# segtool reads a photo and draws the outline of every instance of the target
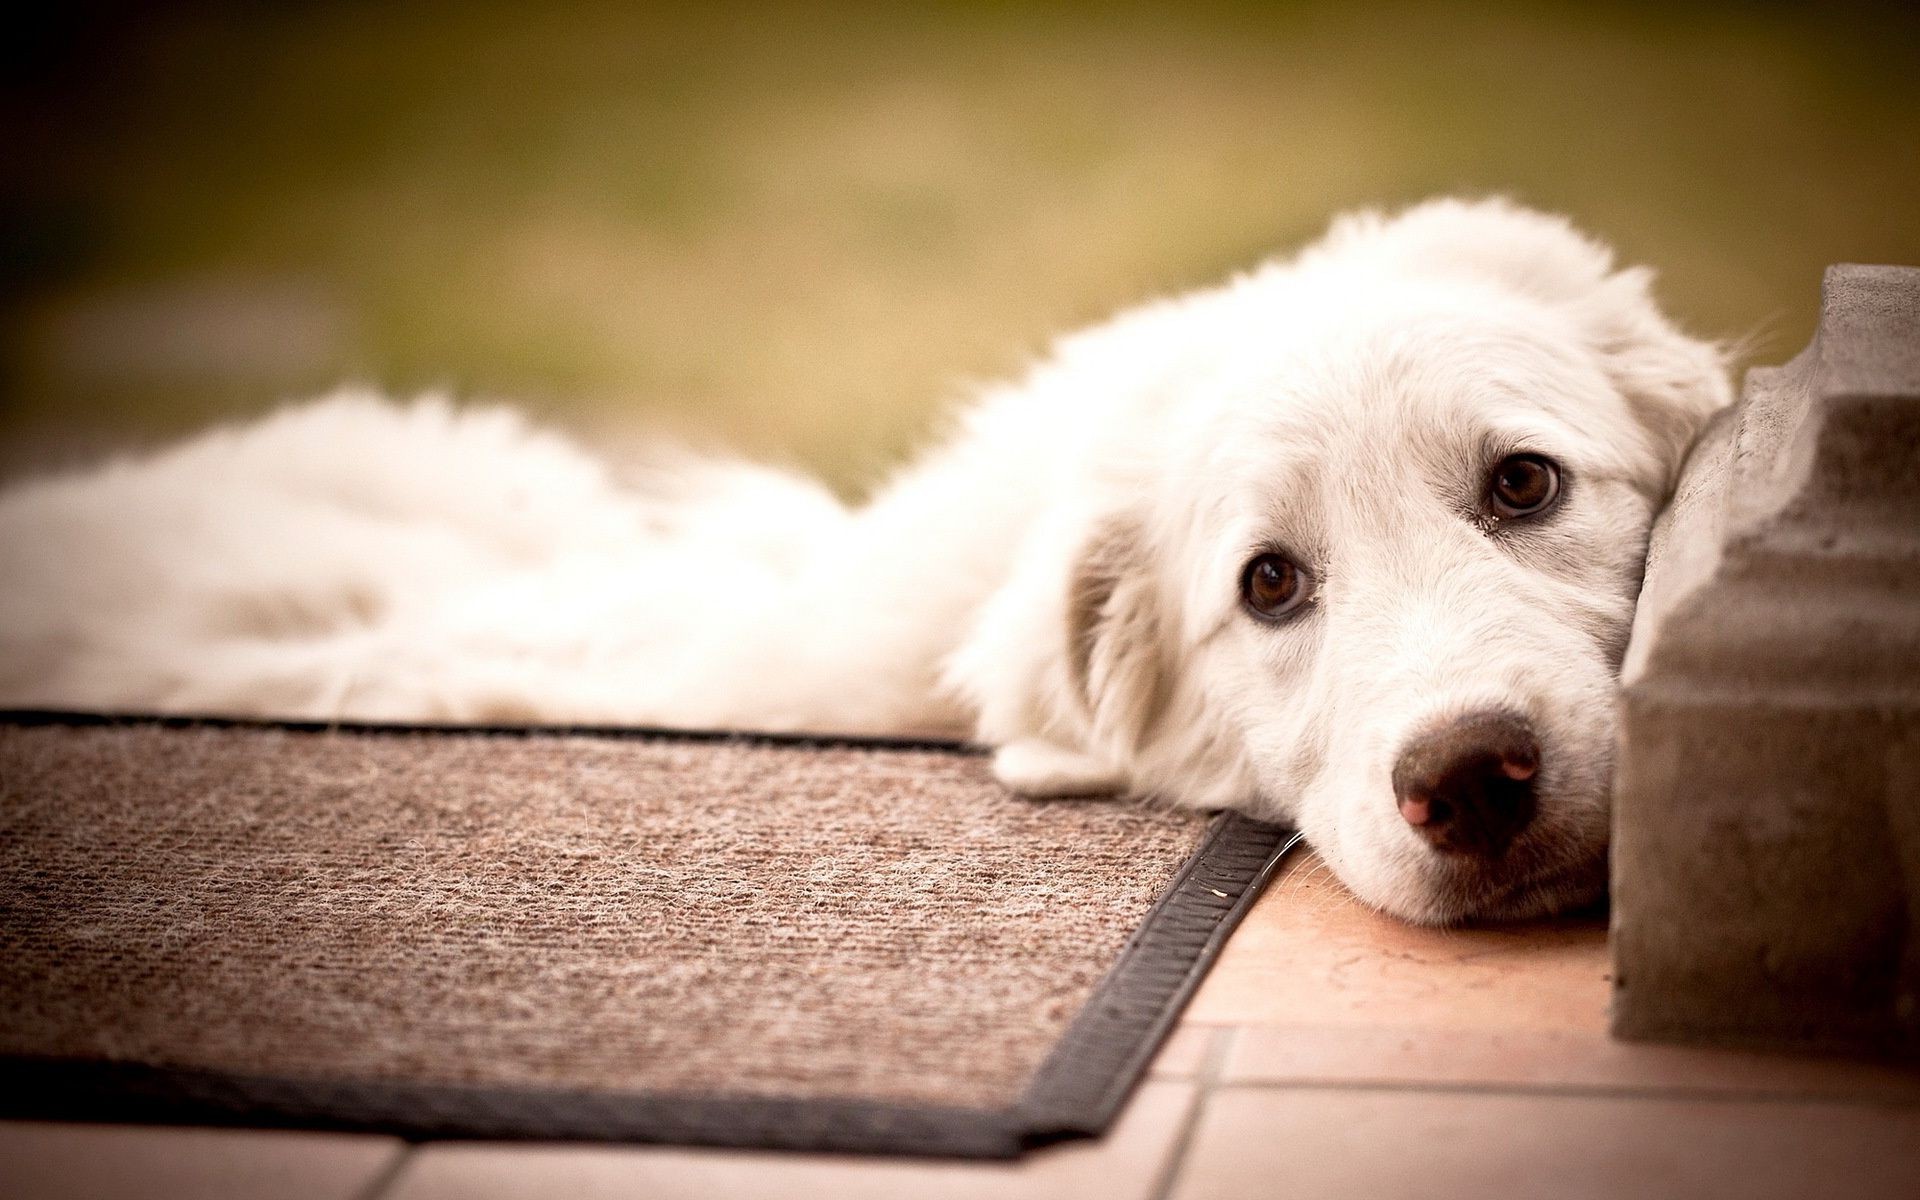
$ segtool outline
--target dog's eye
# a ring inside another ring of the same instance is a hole
[[[1558,467],[1552,460],[1536,454],[1516,454],[1503,459],[1494,469],[1488,484],[1489,502],[1495,514],[1504,518],[1522,517],[1539,513],[1552,505],[1559,495],[1560,475]]]
[[[1271,620],[1285,616],[1304,602],[1309,590],[1307,579],[1295,564],[1284,556],[1276,553],[1263,553],[1249,561],[1242,573],[1241,586],[1243,602],[1254,615]]]

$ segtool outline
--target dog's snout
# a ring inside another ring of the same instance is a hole
[[[1391,777],[1402,816],[1434,849],[1497,858],[1535,816],[1534,780],[1540,765],[1540,746],[1526,722],[1513,714],[1495,711],[1474,713],[1413,739],[1402,751]]]

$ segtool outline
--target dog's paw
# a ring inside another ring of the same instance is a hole
[[[995,752],[992,763],[993,772],[997,779],[1019,794],[1035,797],[1060,798],[1105,796],[1124,791],[1127,781],[1124,772],[1099,759],[1038,738],[1008,743]]]

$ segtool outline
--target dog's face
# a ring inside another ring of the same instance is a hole
[[[1237,732],[1257,791],[1294,819],[1348,885],[1368,902],[1417,920],[1530,915],[1596,896],[1602,887],[1614,726],[1613,684],[1632,616],[1647,536],[1665,487],[1664,469],[1628,404],[1592,357],[1573,353],[1550,317],[1488,299],[1464,312],[1455,293],[1444,291],[1338,315],[1259,389],[1272,403],[1216,409],[1200,438],[1224,451],[1187,464],[1195,515],[1155,559],[1183,576],[1181,670]]]
[[[1089,460],[1115,484],[1110,502],[1093,508],[1066,586],[1064,691],[1078,699],[1083,721],[1056,720],[1044,743],[1072,745],[1084,784],[1109,764],[1133,790],[1230,803],[1295,822],[1350,888],[1373,905],[1418,922],[1535,915],[1598,897],[1604,885],[1616,678],[1633,612],[1648,533],[1692,433],[1727,393],[1717,354],[1673,332],[1647,301],[1644,280],[1581,261],[1579,278],[1515,282],[1495,270],[1355,269],[1334,250],[1268,283],[1283,292],[1286,321],[1249,347],[1210,347],[1205,371],[1175,371],[1152,400],[1149,424],[1112,430]],[[1070,791],[1074,767],[1036,753],[1031,738],[1001,752],[1002,773],[1032,791]],[[1468,207],[1461,211],[1502,222],[1601,254],[1544,217]],[[1237,285],[1248,302],[1260,278]],[[1383,239],[1394,225],[1352,236]]]

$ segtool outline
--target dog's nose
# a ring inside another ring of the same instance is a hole
[[[1414,739],[1401,751],[1392,779],[1402,817],[1433,846],[1442,851],[1498,857],[1535,816],[1534,780],[1540,766],[1540,748],[1526,722],[1509,712],[1482,712],[1467,715]]]

